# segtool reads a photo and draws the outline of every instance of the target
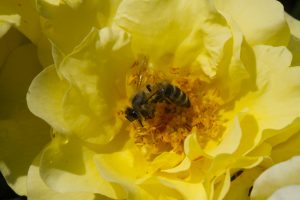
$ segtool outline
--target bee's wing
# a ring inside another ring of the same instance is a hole
[[[127,80],[129,85],[134,87],[136,91],[141,90],[142,87],[146,85],[147,80],[146,80],[147,78],[145,74],[147,73],[148,67],[148,61],[149,63],[148,57],[143,55],[139,55],[132,65],[129,71]]]

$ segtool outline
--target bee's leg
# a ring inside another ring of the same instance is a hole
[[[141,119],[139,117],[138,121],[140,124],[142,128],[143,126]]]
[[[165,97],[163,100],[168,104],[172,104],[172,102],[169,98]]]
[[[146,87],[149,92],[151,92],[152,91],[151,86],[150,84],[147,84]]]

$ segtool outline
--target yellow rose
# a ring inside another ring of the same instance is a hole
[[[131,0],[104,2],[92,1],[68,1],[38,0],[36,4],[42,34],[51,42],[53,63],[43,62],[49,64],[32,82],[27,95],[27,101],[30,111],[47,122],[52,128],[51,141],[35,159],[29,170],[27,180],[28,199],[218,199],[229,198],[235,188],[239,189],[235,199],[247,198],[253,180],[248,178],[258,176],[264,167],[271,165],[267,160],[279,158],[271,151],[297,134],[299,127],[300,108],[296,106],[300,103],[299,54],[299,23],[284,13],[283,8],[277,1],[267,0],[163,1],[155,0],[149,1]],[[164,99],[172,102],[145,103],[156,111],[152,119],[141,118],[132,122],[126,121],[126,107],[132,107],[131,100],[139,90],[147,91],[147,83],[154,91],[157,84],[166,81],[180,89],[189,99],[191,106],[186,108],[175,103],[175,98]],[[244,177],[247,182],[244,188],[237,185]],[[36,44],[44,53],[48,48]],[[241,169],[246,171],[238,178]],[[43,59],[49,60],[45,52]]]

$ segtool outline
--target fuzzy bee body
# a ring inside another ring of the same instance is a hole
[[[155,105],[160,102],[165,102],[169,104],[174,104],[178,106],[185,107],[190,107],[190,102],[188,96],[178,87],[167,82],[162,82],[152,85],[146,85],[147,90],[136,93],[131,102],[132,106],[127,108],[125,112],[126,118],[130,121],[138,120],[142,127],[142,119],[150,119],[154,117],[155,109]]]
[[[153,103],[165,101],[168,103],[172,103],[178,106],[186,107],[190,107],[190,102],[188,96],[179,88],[178,87],[167,82],[163,82],[155,85],[154,88],[156,88],[156,95],[155,95],[153,100],[150,100],[150,102],[154,102]]]

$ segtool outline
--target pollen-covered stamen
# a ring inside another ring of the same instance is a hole
[[[155,105],[155,118],[144,120],[142,128],[138,123],[132,123],[130,130],[130,134],[137,146],[141,148],[146,154],[152,157],[166,151],[173,151],[177,153],[183,153],[183,144],[185,139],[190,133],[192,129],[196,130],[198,137],[199,144],[204,148],[208,143],[210,141],[218,142],[222,135],[223,127],[219,117],[219,109],[223,103],[217,90],[198,79],[192,79],[189,77],[176,79],[172,84],[175,85],[186,94],[190,101],[190,107],[186,107],[180,106],[175,103],[160,102]]]

